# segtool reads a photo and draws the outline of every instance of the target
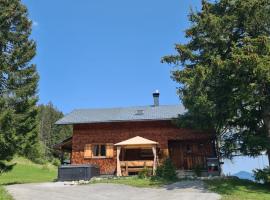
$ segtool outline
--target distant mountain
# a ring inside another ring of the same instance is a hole
[[[233,176],[236,176],[241,179],[245,179],[253,181],[255,181],[255,180],[252,173],[245,171],[240,171],[237,173],[233,174]]]

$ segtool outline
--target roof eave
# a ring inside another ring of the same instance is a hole
[[[178,117],[173,117],[175,118],[167,118],[151,119],[140,119],[124,120],[115,120],[99,121],[92,121],[88,122],[90,121],[80,122],[61,122],[58,121],[54,124],[59,125],[66,125],[83,124],[91,124],[102,123],[106,123],[123,122],[133,122],[150,121],[170,121],[175,119]]]

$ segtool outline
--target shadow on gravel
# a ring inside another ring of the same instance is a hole
[[[189,181],[182,181],[167,185],[165,185],[162,187],[168,190],[180,189],[187,190],[200,190],[202,192],[209,192],[206,188],[203,182],[201,181],[194,180],[194,181],[193,180]]]

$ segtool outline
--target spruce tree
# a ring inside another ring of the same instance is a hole
[[[36,43],[30,38],[31,32],[31,22],[28,17],[27,8],[18,0],[0,0],[0,84],[0,160],[10,159],[16,153],[27,155],[28,153],[32,151],[32,147],[38,140],[37,123],[36,118],[37,112],[36,103],[38,99],[36,92],[39,77],[36,70],[36,66],[30,62],[36,54]]]
[[[270,0],[228,0],[210,1],[202,0],[202,9],[199,11],[191,11],[189,18],[191,25],[186,31],[186,37],[189,39],[187,43],[177,44],[175,48],[178,54],[164,57],[162,61],[176,66],[172,73],[173,79],[179,83],[179,88],[178,92],[184,105],[189,110],[186,114],[181,116],[178,122],[180,126],[209,130],[213,130],[220,144],[221,150],[221,156],[229,158],[236,154],[240,153],[246,155],[255,156],[260,154],[264,151],[268,151],[269,161],[270,165]]]

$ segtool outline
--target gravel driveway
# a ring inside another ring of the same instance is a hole
[[[66,185],[62,182],[52,183],[26,184],[10,185],[6,187],[10,194],[17,200],[86,200],[146,200],[144,199],[153,200],[180,200],[178,199],[187,200],[216,200],[220,198],[219,194],[212,193],[204,189],[203,182],[199,181],[184,181],[165,186],[161,188],[138,188],[124,185],[112,184],[105,184],[75,185]]]

